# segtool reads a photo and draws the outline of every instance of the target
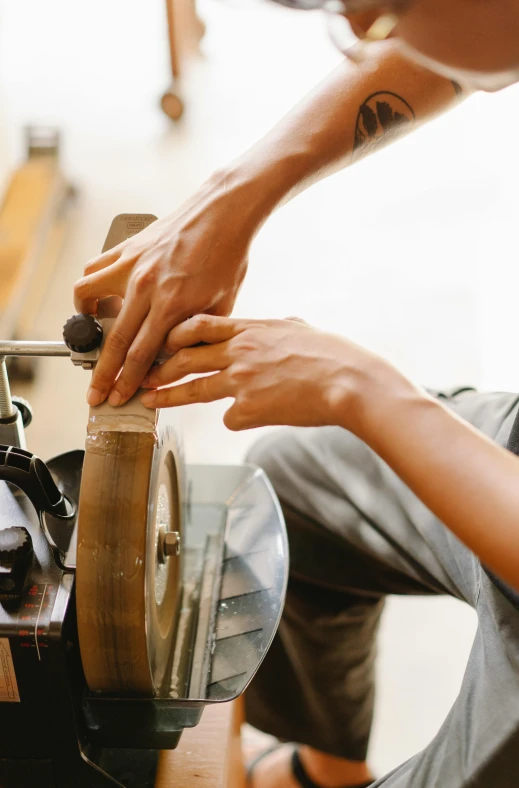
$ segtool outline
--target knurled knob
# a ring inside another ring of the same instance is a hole
[[[14,526],[0,530],[0,563],[8,564],[12,564],[28,555],[32,549],[32,542],[28,531],[23,527]]]
[[[101,325],[92,315],[84,314],[77,314],[70,318],[63,327],[63,338],[65,343],[70,350],[80,353],[87,353],[94,350],[100,346],[103,338],[103,330]]]

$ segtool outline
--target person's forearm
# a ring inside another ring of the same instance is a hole
[[[385,365],[382,372],[378,371],[363,384],[360,399],[359,435],[400,477],[458,538],[503,579],[519,590],[519,459],[510,452],[500,447],[420,389],[416,388],[391,367]]]
[[[225,169],[229,187],[235,185],[257,206],[258,222],[266,218],[276,207],[321,178],[359,159],[448,108],[459,99],[460,88],[455,84],[404,59],[393,42],[387,41],[372,47],[369,58],[360,67],[346,60],[322,83],[252,148]]]

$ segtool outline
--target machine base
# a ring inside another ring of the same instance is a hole
[[[45,515],[46,529],[65,557],[65,572],[56,565],[54,555],[28,499],[0,481],[0,513],[7,525],[22,525],[31,532],[36,558],[24,595],[16,608],[0,603],[0,645],[8,643],[18,692],[5,703],[0,696],[0,787],[5,788],[107,788],[153,788],[160,750],[176,748],[183,729],[197,725],[207,704],[229,701],[239,696],[250,682],[271,643],[280,618],[286,585],[288,561],[285,529],[277,499],[263,471],[251,466],[186,466],[190,493],[186,547],[192,559],[185,562],[183,609],[188,611],[182,635],[177,633],[169,697],[151,698],[112,697],[90,693],[86,687],[79,653],[74,598],[75,527],[72,522]],[[83,452],[75,451],[53,459],[47,464],[62,491],[73,501],[78,500]]]

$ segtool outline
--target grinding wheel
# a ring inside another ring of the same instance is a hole
[[[181,597],[182,479],[183,475],[181,448],[175,432],[169,427],[157,427],[154,411],[138,410],[138,401],[116,410],[103,406],[91,409],[79,501],[76,588],[78,628],[81,656],[87,683],[91,690],[114,694],[153,696],[167,694],[168,676]]]

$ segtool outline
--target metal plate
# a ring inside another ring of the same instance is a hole
[[[184,479],[180,442],[172,427],[168,426],[162,430],[154,455],[151,473],[148,513],[146,560],[146,583],[145,587],[148,658],[156,694],[160,692],[169,678],[168,670],[171,665],[174,637],[182,595],[183,535]],[[180,534],[179,555],[164,556],[161,544],[161,529]]]

